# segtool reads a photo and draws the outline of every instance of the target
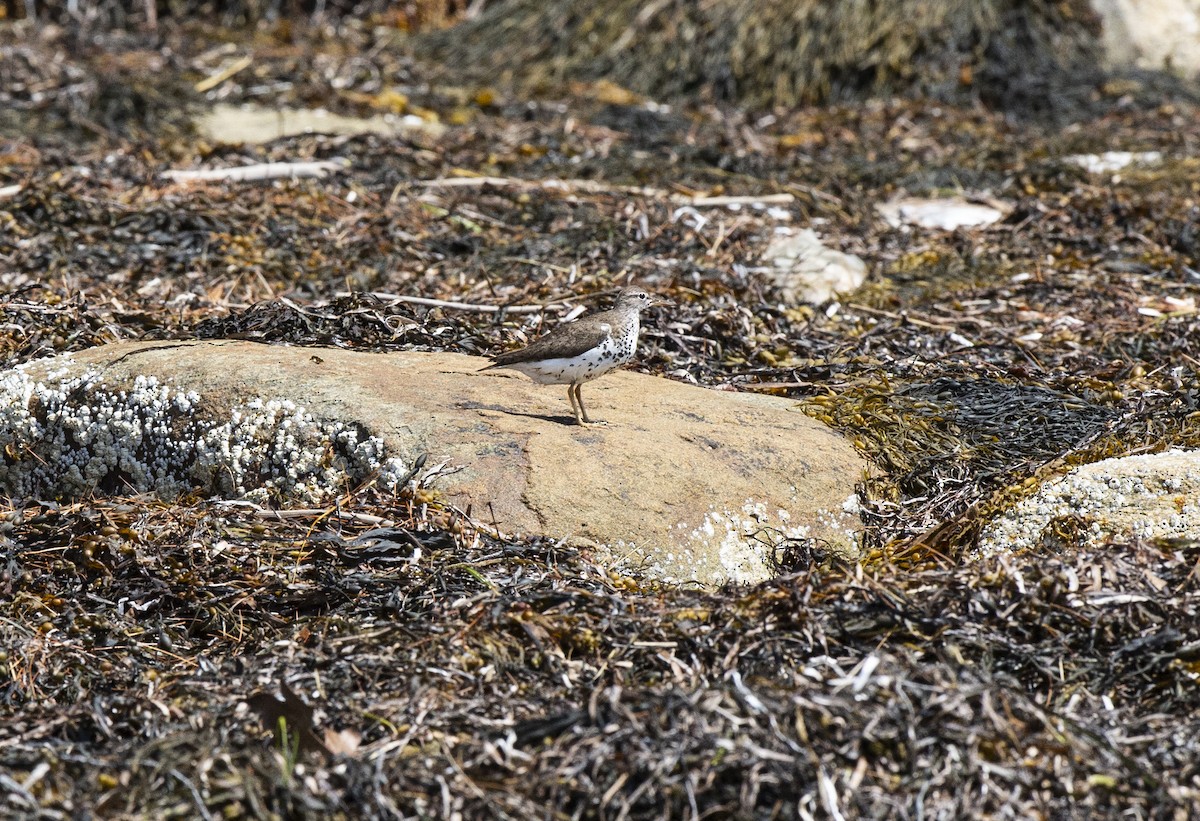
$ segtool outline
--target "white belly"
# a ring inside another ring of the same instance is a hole
[[[590,381],[623,365],[632,358],[632,349],[627,353],[619,349],[610,336],[601,346],[578,357],[516,363],[506,366],[526,374],[537,382],[545,384],[564,384]]]

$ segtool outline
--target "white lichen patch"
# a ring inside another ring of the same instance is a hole
[[[768,580],[773,574],[770,561],[772,551],[790,539],[809,538],[810,528],[791,523],[792,515],[786,510],[770,507],[765,503],[747,499],[740,509],[732,510],[710,508],[698,525],[680,522],[672,527],[672,548],[652,552],[624,542],[608,551],[618,560],[615,569],[646,574],[670,583],[680,584],[701,581],[707,584],[736,583],[753,584]]]
[[[809,527],[791,525],[786,518],[771,514],[765,503],[746,500],[740,510],[709,510],[700,527],[693,531],[693,540],[702,535],[711,547],[715,545],[721,567],[729,581],[741,583],[757,583],[770,578],[769,554],[775,547],[791,539],[804,539],[810,536]]]
[[[817,524],[824,529],[829,546],[836,552],[849,556],[857,555],[858,545],[858,529],[862,525],[859,517],[860,505],[858,495],[852,494],[843,503],[840,510],[834,511],[823,508],[817,510],[815,516]]]
[[[979,545],[982,553],[1027,549],[1040,543],[1047,528],[1056,520],[1069,518],[1084,525],[1089,539],[1098,542],[1114,537],[1137,538],[1200,538],[1200,506],[1196,502],[1200,488],[1200,452],[1170,451],[1165,453],[1115,458],[1083,466],[1042,486],[1035,494],[1021,501],[985,527]]]
[[[809,540],[818,535],[822,545],[852,556],[857,549],[857,532],[848,514],[820,509],[809,525],[798,524],[795,512],[748,498],[740,507],[733,510],[711,506],[699,522],[677,522],[671,527],[670,547],[651,549],[626,541],[601,546],[617,571],[651,576],[671,584],[701,583],[712,586],[726,583],[755,584],[771,579],[777,570],[773,561],[781,558],[777,551],[795,541]]]
[[[194,490],[225,497],[319,501],[344,491],[377,472],[383,486],[393,486],[407,475],[407,465],[387,455],[383,441],[351,423],[317,420],[302,407],[285,400],[252,399],[217,418],[196,393],[177,390],[151,377],[138,376],[127,388],[109,387],[96,369],[73,374],[69,368],[58,369],[36,380],[24,366],[0,375],[0,491],[11,497],[75,497],[99,492],[130,493],[152,492],[166,496]]]

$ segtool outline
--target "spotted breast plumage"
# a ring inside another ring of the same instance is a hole
[[[610,310],[586,316],[574,322],[563,324],[525,348],[493,356],[493,364],[484,369],[508,368],[520,371],[541,384],[568,384],[568,394],[577,425],[594,424],[584,408],[581,393],[581,385],[630,362],[635,354],[640,328],[640,312],[654,305],[669,304],[654,298],[641,288],[627,287],[619,293],[615,304]]]

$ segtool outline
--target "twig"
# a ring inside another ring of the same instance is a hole
[[[581,191],[588,193],[623,193],[654,197],[663,197],[668,193],[660,189],[632,186],[614,186],[590,180],[573,179],[563,180],[530,180],[517,178],[466,176],[464,177],[446,177],[415,181],[414,185],[423,188],[455,188],[491,186],[498,187],[514,187],[537,188],[570,192]]]
[[[250,512],[254,517],[264,519],[272,519],[281,521],[314,517],[335,518],[367,524],[389,527],[396,524],[394,520],[369,514],[345,511],[331,510],[327,508],[297,509],[281,510],[257,509]]]
[[[231,64],[224,69],[195,84],[194,88],[197,93],[204,93],[216,87],[234,75],[248,67],[254,63],[252,57],[247,55]]]
[[[673,202],[701,207],[766,204],[788,204],[795,201],[795,196],[789,193],[736,196],[694,196],[683,194],[670,194],[665,190],[647,187],[609,185],[590,180],[573,179],[561,180],[528,180],[524,179],[486,176],[465,176],[461,177],[446,177],[416,181],[415,186],[423,188],[460,188],[490,186],[497,187],[528,187],[571,192],[578,191],[589,193],[623,193],[656,198],[666,198]]]
[[[511,314],[524,314],[537,313],[548,310],[556,310],[568,307],[567,303],[549,303],[545,305],[534,305],[502,306],[468,303],[378,292],[368,292],[370,296],[385,301],[406,303],[427,306],[482,313],[497,313],[502,311]],[[338,299],[353,296],[360,292],[339,292],[335,295]]]
[[[672,197],[673,201],[690,205],[696,207],[704,207],[738,205],[775,204],[788,204],[795,201],[794,195],[787,193],[739,196],[696,196],[676,195]]]
[[[169,170],[162,172],[162,176],[177,182],[204,181],[221,181],[240,182],[284,178],[298,179],[311,177],[322,178],[329,172],[345,171],[350,165],[348,160],[338,158],[333,160],[323,161],[301,162],[264,163],[221,169],[181,170]]]
[[[908,314],[900,314],[879,309],[875,309],[858,303],[847,303],[847,307],[853,310],[898,321],[910,323],[919,327],[923,327],[935,330],[948,331],[955,331],[957,326],[939,324],[915,318]]]
[[[481,187],[487,185],[499,187],[538,184],[530,181],[511,178],[491,177],[454,177],[450,178],[440,178],[415,181],[416,186],[424,188],[438,187],[444,188]]]

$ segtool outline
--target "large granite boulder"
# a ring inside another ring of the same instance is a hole
[[[605,427],[581,428],[572,424],[565,389],[533,383],[508,371],[479,372],[485,360],[461,355],[406,352],[381,354],[220,341],[120,343],[25,365],[0,377],[0,491],[17,497],[151,491],[169,495],[191,489],[222,496],[305,503],[327,498],[371,477],[385,485],[408,482],[421,454],[427,456],[420,476],[436,470],[433,489],[476,519],[506,532],[545,534],[595,547],[609,561],[672,581],[758,581],[770,576],[769,554],[790,539],[818,538],[837,551],[853,552],[858,521],[855,488],[866,467],[848,443],[782,398],[710,390],[631,372],[611,374],[583,389],[591,416],[608,421]]]

